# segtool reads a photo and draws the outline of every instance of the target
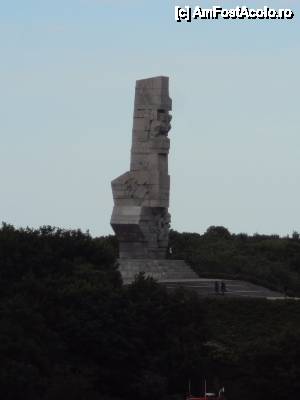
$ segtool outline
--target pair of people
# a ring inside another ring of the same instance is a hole
[[[224,295],[226,291],[226,285],[224,281],[221,281],[219,284],[219,281],[215,281],[215,292],[216,294],[220,294],[220,292],[223,296]]]

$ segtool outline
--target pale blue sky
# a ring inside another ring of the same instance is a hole
[[[93,236],[112,233],[109,222],[113,204],[110,181],[129,169],[133,101],[135,80],[158,75],[170,76],[170,94],[173,100],[170,163],[172,228],[181,231],[203,232],[211,225],[224,225],[232,232],[289,234],[300,229],[300,149],[299,75],[300,67],[300,7],[298,1],[219,1],[185,2],[162,0],[143,1],[139,0],[34,0],[0,1],[0,46],[1,52],[0,75],[0,220],[19,226],[38,226],[47,224],[68,228],[89,229]],[[296,13],[293,21],[200,21],[189,24],[174,22],[174,4],[237,6],[245,4],[250,6],[291,7]]]

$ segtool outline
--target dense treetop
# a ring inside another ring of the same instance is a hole
[[[252,236],[245,234],[232,234],[224,227],[212,226],[207,229],[205,234],[201,235],[194,233],[179,233],[175,231],[171,231],[172,258],[184,258],[194,269],[197,273],[203,277],[214,277],[240,279],[247,280],[276,290],[283,291],[287,289],[289,295],[296,295],[300,296],[300,243],[299,234],[295,231],[291,237],[280,238],[278,235],[262,235],[256,234]]]
[[[117,243],[113,236],[95,238],[78,230],[70,231],[46,226],[39,229],[15,229],[12,225],[3,224],[0,234],[0,395],[7,400],[52,400],[139,399],[143,400],[182,399],[187,388],[189,378],[194,392],[200,391],[205,376],[211,389],[225,385],[228,400],[258,400],[262,399],[287,400],[298,393],[300,388],[300,304],[296,301],[239,300],[231,299],[200,299],[196,294],[180,289],[170,292],[152,280],[139,275],[132,285],[124,287],[116,267]],[[231,235],[224,227],[210,227],[204,235],[171,232],[172,256],[184,258],[202,275],[247,278],[277,288],[287,284],[292,294],[299,294],[299,260],[300,248],[299,237],[283,238],[272,236]]]

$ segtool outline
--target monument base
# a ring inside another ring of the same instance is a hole
[[[179,281],[187,279],[198,279],[198,275],[186,264],[184,260],[162,259],[118,259],[118,268],[121,274],[124,284],[128,284],[134,281],[137,274],[141,273],[145,273],[145,277],[151,277],[160,282],[171,280],[177,280]]]

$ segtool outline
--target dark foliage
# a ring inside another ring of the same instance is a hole
[[[296,295],[300,296],[300,242],[298,232],[294,232],[291,238],[281,238],[276,235],[259,235],[249,236],[246,234],[232,234],[225,228],[221,226],[212,226],[207,229],[206,234],[201,235],[194,233],[179,233],[175,231],[171,231],[170,239],[173,252],[172,258],[180,258],[186,260],[201,277],[214,277],[240,279],[247,280],[278,291],[287,291],[290,296]]]
[[[92,239],[89,235],[78,231],[66,231],[45,226],[38,230],[24,229],[19,230],[4,224],[0,232],[0,392],[8,400],[63,399],[130,398],[149,399],[158,398],[168,393],[183,391],[190,368],[200,369],[202,346],[204,340],[203,321],[200,301],[194,295],[179,291],[171,294],[151,280],[138,277],[135,283],[128,287],[122,287],[120,276],[115,267],[116,243],[113,237]]]
[[[115,265],[117,246],[115,238],[111,236],[94,239],[82,232],[43,227],[38,230],[18,229],[4,223],[0,233],[0,395],[7,400],[97,400],[129,400],[181,399],[191,378],[194,392],[201,391],[201,379],[206,377],[211,389],[225,385],[230,400],[290,399],[300,391],[300,303],[287,301],[275,302],[252,300],[202,300],[192,293],[181,290],[170,292],[150,279],[139,275],[131,286],[123,287]],[[248,268],[253,258],[269,260],[269,264],[282,262],[282,275],[286,280],[290,273],[297,275],[297,253],[299,249],[299,238],[287,239],[231,235],[224,227],[209,228],[205,235],[171,233],[175,253],[193,261],[196,269],[197,260],[210,260],[203,268],[208,274],[210,265],[215,266],[215,273],[230,274],[230,254],[250,259]],[[265,276],[275,281],[277,267],[264,270]],[[241,268],[241,277],[249,275],[260,280],[262,276]],[[210,249],[215,249],[215,262]],[[220,262],[224,255],[224,265]],[[296,291],[298,286],[290,288]]]

